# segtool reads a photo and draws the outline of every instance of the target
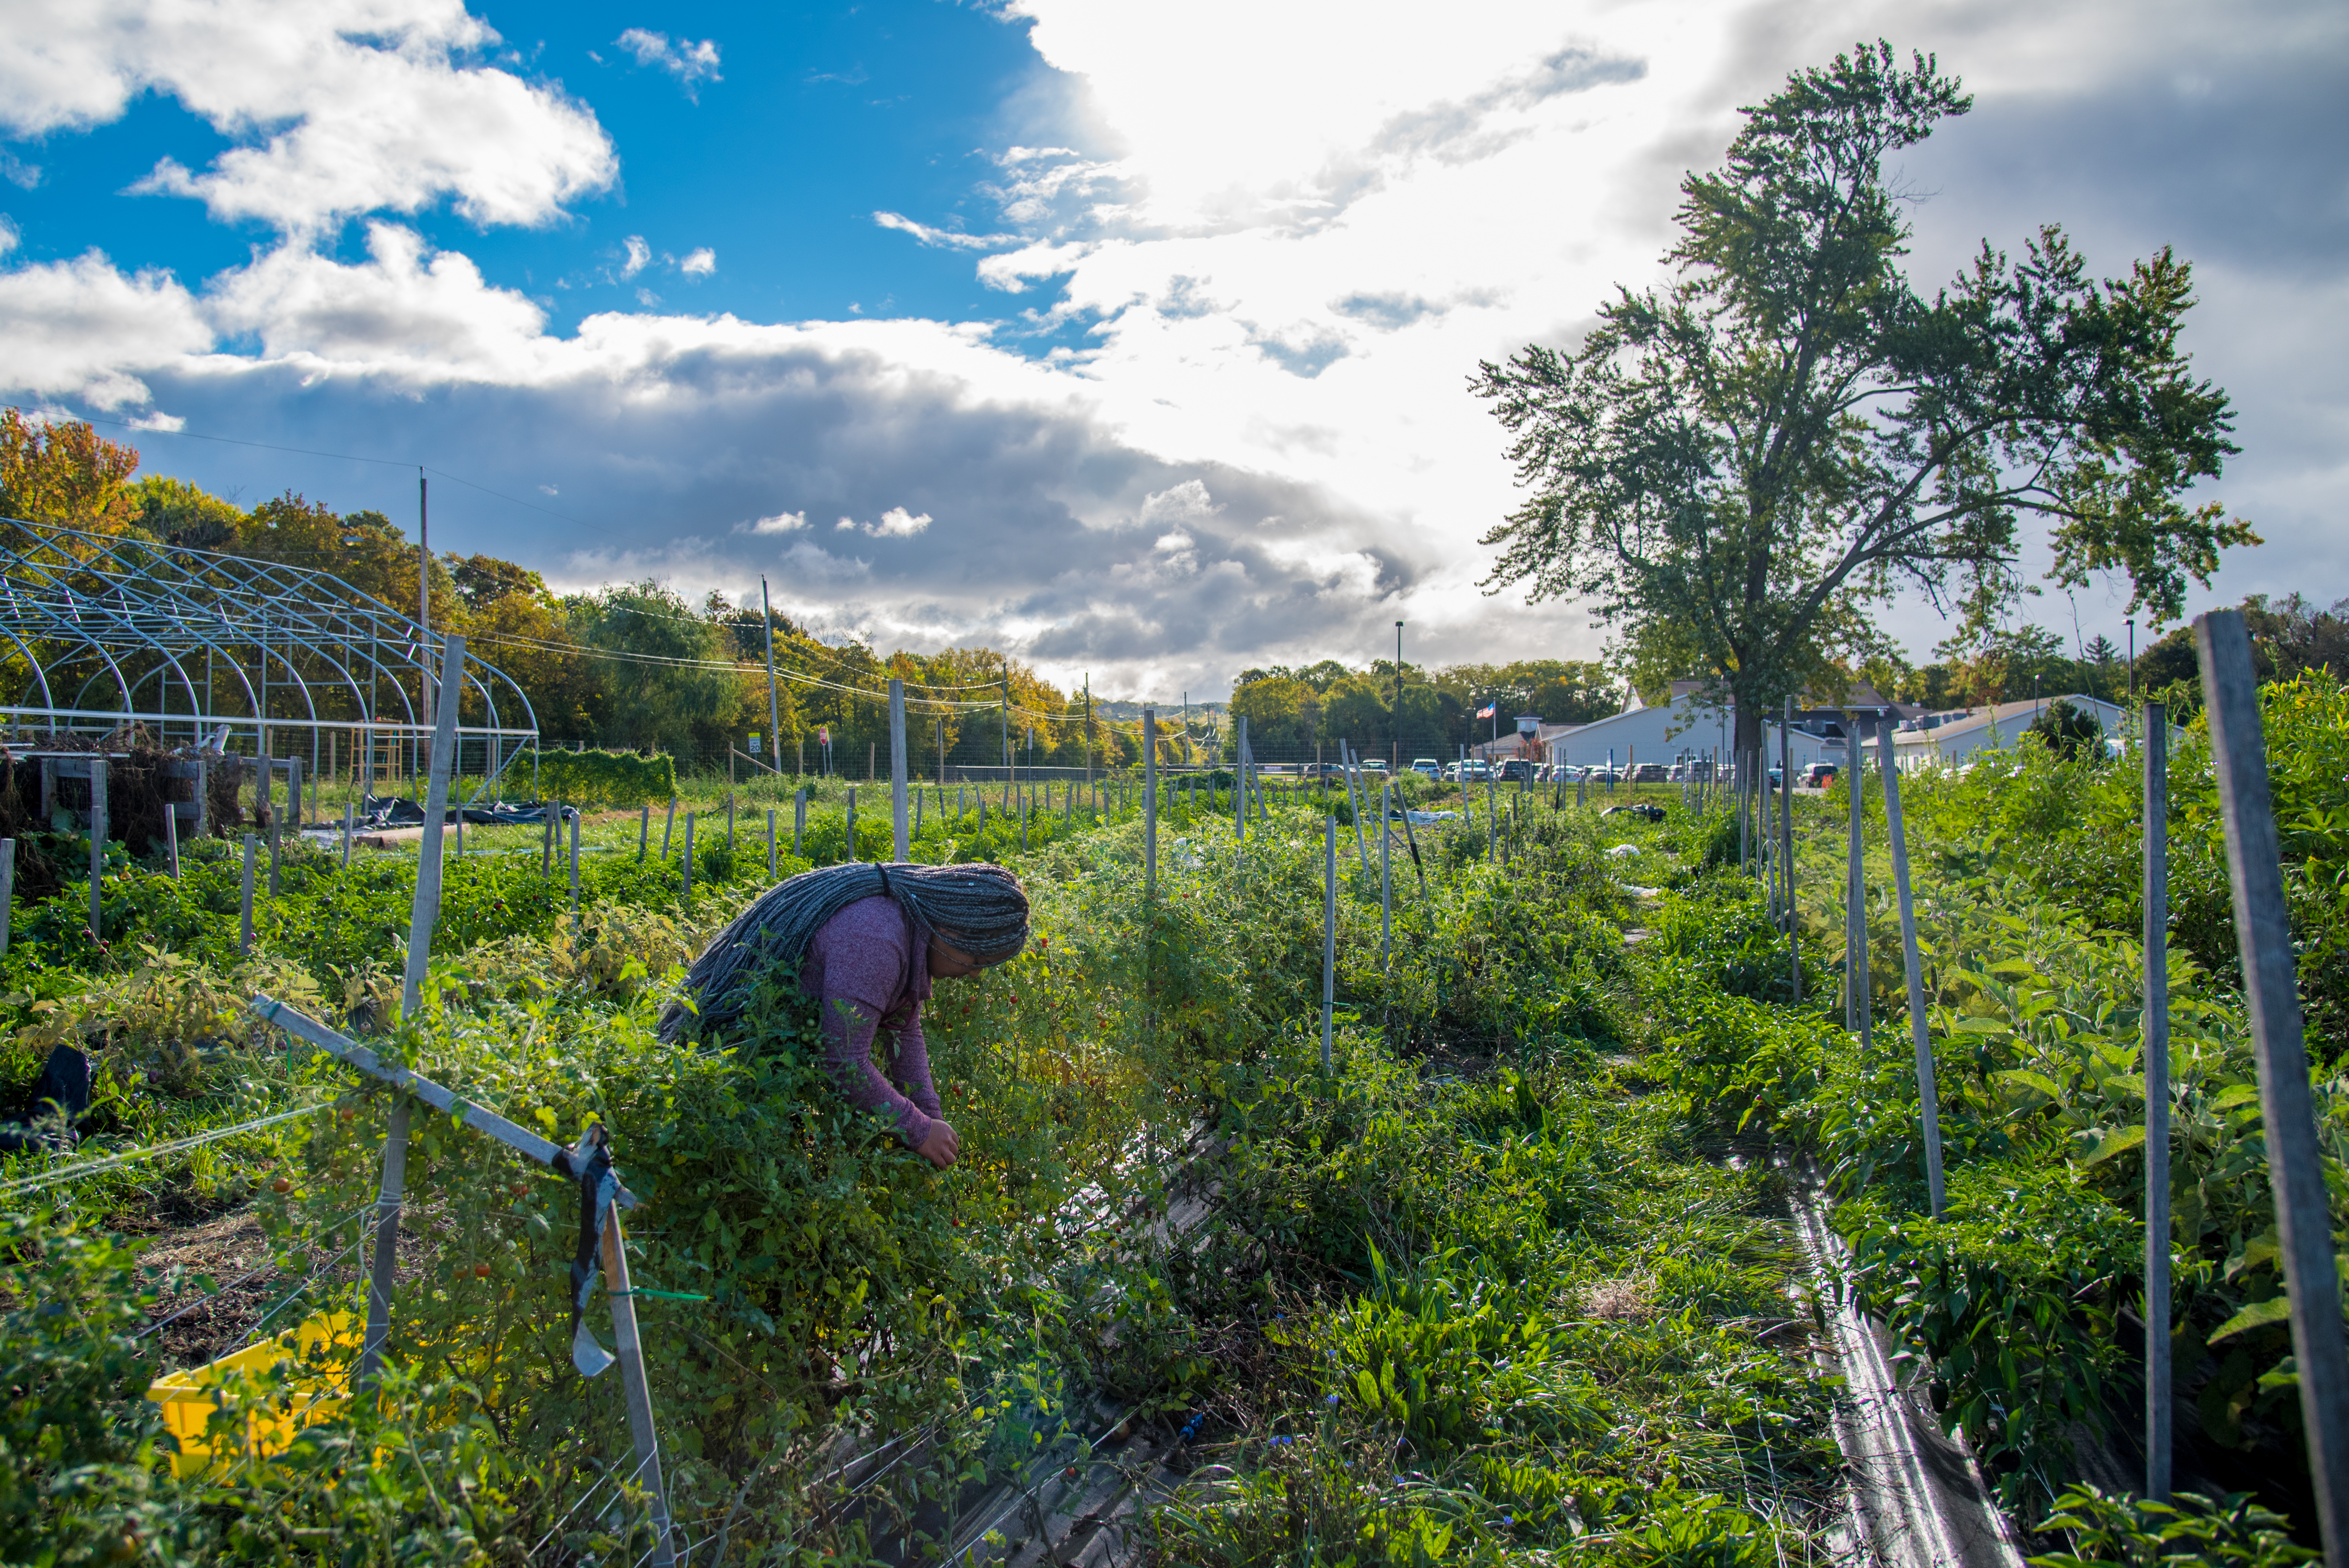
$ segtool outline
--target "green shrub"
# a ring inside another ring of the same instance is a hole
[[[543,799],[576,803],[600,802],[617,806],[665,801],[677,797],[677,782],[673,758],[666,753],[647,757],[633,752],[541,750],[537,759],[537,795]]]

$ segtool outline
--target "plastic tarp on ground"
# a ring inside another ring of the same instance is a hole
[[[445,821],[455,822],[460,816],[466,823],[481,826],[514,826],[543,824],[550,813],[559,809],[566,820],[577,815],[575,808],[557,807],[551,802],[500,803],[450,808]],[[369,796],[361,799],[355,824],[360,830],[372,831],[424,825],[427,814],[421,803],[405,797],[383,798]],[[316,823],[314,827],[339,829],[340,821]]]

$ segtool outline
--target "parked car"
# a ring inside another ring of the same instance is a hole
[[[1413,758],[1409,769],[1432,779],[1442,778],[1444,769],[1438,759],[1431,758]]]
[[[1586,782],[1593,784],[1609,784],[1622,782],[1623,776],[1620,770],[1603,765],[1594,765],[1585,769],[1584,776]]]
[[[1499,763],[1498,777],[1505,781],[1529,781],[1532,765],[1522,758],[1507,758]]]
[[[1651,782],[1660,783],[1668,781],[1668,769],[1665,764],[1655,763],[1637,765],[1632,776],[1635,782]]]
[[[1363,774],[1384,776],[1388,770],[1388,764],[1384,758],[1364,758],[1359,759],[1358,766]]]
[[[1824,789],[1833,783],[1839,771],[1837,765],[1831,763],[1814,763],[1803,773],[1803,787]]]

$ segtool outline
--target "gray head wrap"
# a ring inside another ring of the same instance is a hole
[[[1001,866],[982,862],[944,865],[852,863],[812,870],[779,882],[721,932],[698,958],[686,977],[705,1029],[724,1030],[740,1016],[758,981],[780,965],[794,974],[815,934],[842,909],[866,897],[889,895],[907,913],[922,963],[933,935],[985,965],[1015,957],[1024,947],[1029,927],[1029,903],[1018,879]],[[674,1039],[683,1033],[691,1016],[682,1006],[671,1006],[660,1022],[663,1038]]]

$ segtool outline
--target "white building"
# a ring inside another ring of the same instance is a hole
[[[1547,761],[1573,768],[1610,765],[1618,769],[1646,763],[1673,764],[1707,758],[1726,764],[1734,740],[1733,716],[1726,705],[1702,703],[1694,694],[1681,694],[1661,706],[1640,707],[1543,738]],[[1792,735],[1791,761],[1797,772],[1816,761],[1837,761],[1843,754],[1841,742],[1825,742],[1797,728]],[[1775,766],[1779,757],[1779,724],[1770,721],[1762,727],[1769,761]]]
[[[2062,700],[2092,714],[2108,740],[2123,735],[2127,715],[2120,706],[2078,693],[2051,695],[1974,708],[1958,716],[1927,715],[1894,733],[1895,763],[1905,774],[1924,768],[1954,768],[1962,766],[1979,751],[2013,745],[2046,709]],[[2182,740],[2184,731],[2172,727],[2172,749]]]

